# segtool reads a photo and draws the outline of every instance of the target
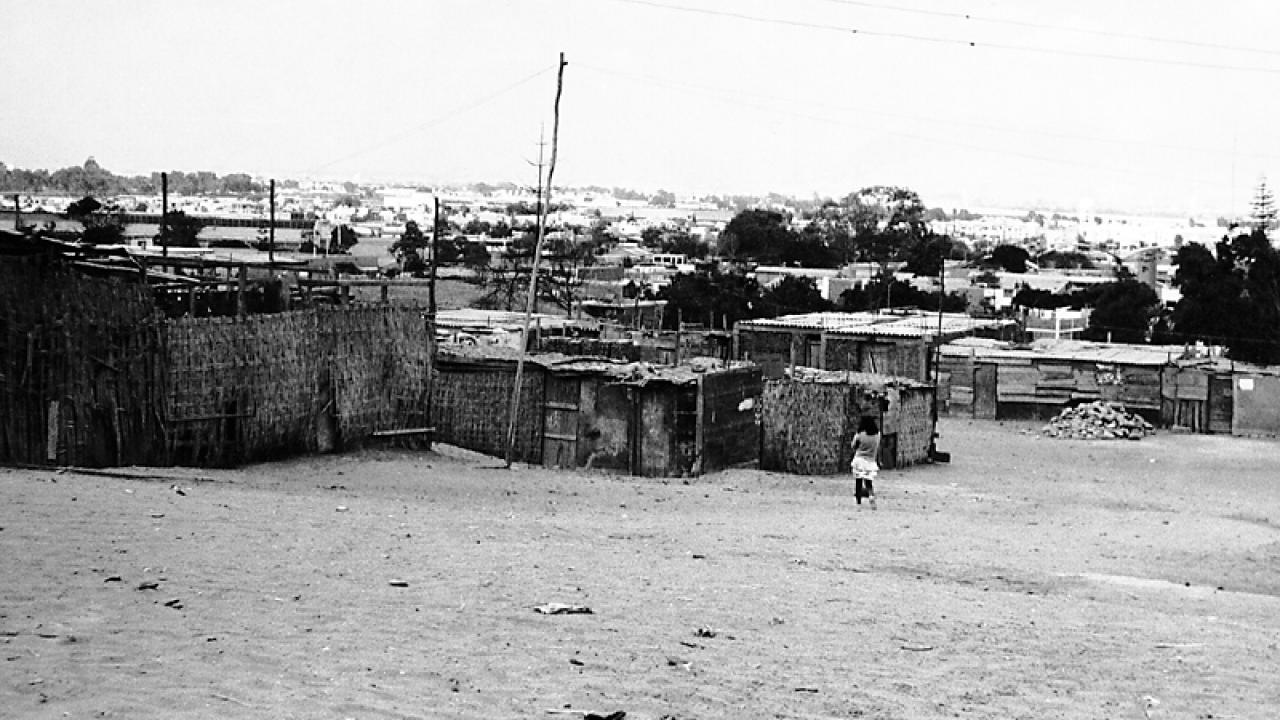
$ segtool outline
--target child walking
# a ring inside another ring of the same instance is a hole
[[[867,497],[872,508],[876,507],[874,483],[878,475],[878,456],[880,444],[880,433],[875,419],[869,416],[863,416],[860,421],[857,433],[852,441],[853,457],[850,467],[855,478],[855,498],[860,506],[863,497]]]

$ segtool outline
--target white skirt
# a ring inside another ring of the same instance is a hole
[[[856,477],[866,479],[876,479],[878,475],[878,465],[875,461],[864,458],[855,457],[851,463],[851,470]]]

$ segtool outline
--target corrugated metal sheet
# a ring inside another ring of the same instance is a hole
[[[1037,341],[1029,346],[1017,347],[1009,343],[960,340],[942,346],[941,351],[944,357],[971,357],[984,360],[1033,360],[1080,361],[1110,364],[1160,367],[1178,359],[1185,350],[1180,346],[1156,346],[1113,344],[1066,340],[1049,340]]]
[[[740,321],[737,326],[744,330],[794,330],[827,331],[833,334],[919,338],[932,337],[938,333],[939,319],[937,313],[854,313],[820,312],[775,318]],[[942,318],[942,334],[963,334],[982,329],[992,329],[1010,325],[1013,321],[975,318],[959,314],[944,314]]]

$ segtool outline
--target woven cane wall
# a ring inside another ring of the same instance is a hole
[[[934,432],[934,423],[931,407],[935,391],[931,388],[900,388],[892,391],[895,397],[891,397],[891,411],[894,415],[893,423],[897,436],[896,455],[896,466],[901,467],[927,462]],[[886,425],[890,424],[886,417]]]
[[[164,406],[163,373],[159,360],[164,341],[162,320],[146,288],[113,280],[85,277],[64,262],[39,257],[0,260],[0,462],[96,466],[145,463],[160,446],[159,420]]]
[[[847,385],[828,383],[799,383],[781,379],[766,382],[763,395],[762,428],[763,434],[761,468],[799,474],[833,474],[847,471],[848,452],[845,448],[850,401],[853,389]]]
[[[433,422],[436,429],[435,438],[439,441],[498,457],[505,457],[510,407],[510,395],[515,375],[515,363],[447,361],[441,363],[433,390],[432,402]],[[545,371],[540,366],[525,364],[513,460],[535,464],[541,464],[545,390]]]
[[[340,306],[242,318],[184,318],[169,321],[169,443],[171,459],[177,464],[224,465],[320,449],[327,425],[336,431],[335,446],[357,446],[374,431],[426,426],[431,377],[428,323],[419,309],[397,306]]]

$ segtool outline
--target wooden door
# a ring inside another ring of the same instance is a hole
[[[997,383],[998,379],[997,366],[993,363],[980,363],[975,363],[973,386],[973,417],[979,419],[995,419],[997,414]]]
[[[543,465],[547,467],[568,468],[575,467],[579,432],[581,381],[578,377],[562,377],[552,376],[547,378],[543,440]]]

